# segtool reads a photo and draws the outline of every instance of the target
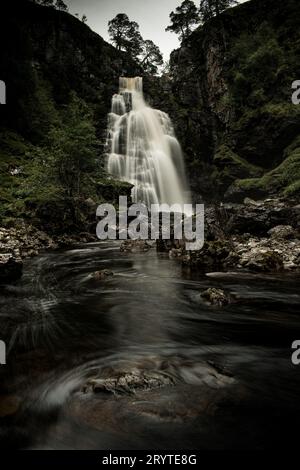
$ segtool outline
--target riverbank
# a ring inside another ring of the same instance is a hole
[[[207,208],[205,212],[205,242],[202,250],[189,252],[185,250],[185,245],[177,241],[159,243],[160,250],[168,252],[170,257],[178,260],[194,269],[209,270],[214,270],[218,269],[223,271],[235,269],[240,270],[248,270],[252,272],[265,272],[272,273],[288,271],[298,271],[300,267],[300,241],[299,237],[300,219],[300,206],[297,202],[270,198],[259,201],[255,201],[248,198],[241,204],[225,204]]]
[[[271,273],[300,270],[300,241],[299,237],[300,217],[300,205],[295,201],[290,201],[270,198],[259,202],[247,198],[243,204],[224,204],[205,207],[205,243],[203,249],[199,251],[185,251],[185,244],[181,241],[174,240],[158,241],[157,246],[158,251],[169,253],[170,258],[174,258],[193,269],[210,270],[248,270],[252,272],[267,272]],[[44,232],[30,225],[21,222],[13,228],[0,228],[0,281],[8,282],[21,278],[23,260],[29,257],[36,256],[43,250],[53,250],[83,243],[97,241],[96,235],[86,233],[50,236]],[[131,252],[147,252],[154,244],[145,241],[133,242],[129,240],[121,245],[121,250]]]
[[[54,250],[67,247],[79,243],[84,243],[96,241],[96,237],[89,233],[84,233],[76,234],[72,236],[68,234],[51,236],[30,224],[20,221],[12,227],[0,227],[0,282],[9,282],[17,280],[22,276],[23,266],[23,261],[31,257],[37,256],[41,251],[48,250]]]

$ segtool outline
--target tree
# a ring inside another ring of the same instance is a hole
[[[54,0],[42,0],[40,1],[41,5],[48,6],[54,6]]]
[[[163,65],[163,57],[158,46],[155,45],[152,40],[145,40],[142,45],[141,61],[141,65],[146,73],[156,74],[158,70],[158,67]]]
[[[139,24],[133,21],[131,22],[130,23],[130,28],[128,29],[127,36],[128,37],[124,38],[123,45],[124,50],[133,58],[138,61],[138,58],[142,52],[143,48],[143,39],[139,31]]]
[[[96,137],[95,128],[92,122],[92,116],[89,108],[83,100],[79,99],[75,93],[72,93],[70,102],[65,111],[63,118],[64,126],[60,129],[55,129],[49,136],[53,146],[56,162],[56,168],[58,172],[58,177],[61,184],[65,189],[68,196],[72,198],[81,196],[85,192],[86,180],[86,175],[96,173],[99,162],[96,161],[98,142]]]
[[[239,2],[235,0],[201,0],[199,12],[200,12],[200,16],[203,22],[205,22],[213,17],[219,17],[220,14],[228,8],[237,4]]]
[[[199,22],[199,15],[198,10],[195,4],[192,0],[184,0],[180,6],[176,8],[175,12],[172,11],[170,15],[171,24],[166,29],[166,31],[170,31],[179,34],[180,39],[184,40],[191,34],[193,26]]]
[[[87,21],[87,16],[85,15],[83,15],[81,21],[84,23],[88,22]]]
[[[113,19],[108,23],[108,32],[112,42],[118,50],[124,50],[131,53],[135,56],[139,55],[141,51],[142,38],[139,31],[139,25],[135,22],[130,21],[127,15],[123,13],[120,13]]]
[[[67,6],[64,2],[63,0],[56,0],[56,4],[55,5],[56,9],[60,10],[61,11],[68,11],[68,7]]]

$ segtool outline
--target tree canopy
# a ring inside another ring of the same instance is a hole
[[[118,50],[121,50],[126,52],[134,59],[139,62],[145,72],[154,74],[158,72],[158,67],[163,64],[163,58],[158,46],[154,44],[152,40],[144,40],[141,35],[139,29],[139,25],[134,21],[130,21],[129,17],[124,13],[120,13],[108,23],[108,30],[110,38],[112,42]]]
[[[204,22],[216,16],[217,17],[224,11],[228,8],[237,4],[239,2],[235,0],[201,0],[200,5],[200,16],[203,22]]]
[[[197,8],[195,4],[192,0],[184,0],[180,6],[175,9],[177,10],[171,12],[170,17],[171,23],[166,29],[166,31],[175,32],[173,33],[179,34],[180,39],[183,40],[187,38],[191,33],[194,25],[199,24],[199,13]]]
[[[141,64],[145,72],[153,74],[157,73],[159,67],[163,65],[163,57],[158,46],[154,44],[153,40],[145,40],[143,43],[143,48],[141,56]]]
[[[129,53],[134,57],[140,54],[142,49],[142,38],[139,31],[139,26],[135,21],[130,21],[128,16],[124,13],[120,13],[113,19],[108,23],[108,32],[112,42],[118,50],[123,50]]]
[[[53,7],[57,9],[58,10],[67,12],[68,11],[68,7],[64,2],[63,0],[30,0],[34,3],[39,4],[44,6]]]

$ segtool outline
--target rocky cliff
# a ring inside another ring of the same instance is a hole
[[[5,81],[7,90],[7,104],[0,107],[0,224],[9,224],[19,218],[50,232],[80,231],[89,226],[85,218],[95,214],[96,203],[104,199],[115,200],[121,185],[107,180],[103,171],[103,147],[107,122],[107,114],[110,109],[111,95],[117,91],[119,75],[139,76],[140,70],[130,57],[114,48],[82,22],[68,13],[38,5],[28,0],[13,0],[6,4],[3,13],[6,25],[0,32],[1,49],[0,54],[0,79]],[[121,192],[129,191],[127,185]],[[78,178],[77,190],[74,183]]]
[[[300,43],[299,19],[300,5],[299,0],[288,0],[282,3],[275,0],[253,0],[228,10],[219,19],[213,19],[195,31],[182,47],[172,53],[170,74],[160,81],[160,103],[170,114],[175,124],[176,130],[184,149],[195,196],[210,200],[216,198],[235,200],[242,199],[247,195],[258,197],[276,192],[289,197],[299,194],[300,165],[299,160],[300,108],[291,103],[291,86],[293,81],[299,79]]]
[[[70,92],[74,91],[87,103],[92,106],[98,133],[100,133],[106,120],[112,94],[117,90],[119,75],[134,75],[141,72],[127,54],[118,51],[82,22],[68,13],[35,4],[27,0],[11,0],[6,7],[4,13],[6,28],[0,31],[1,45],[5,44],[0,53],[0,78],[7,83],[7,106],[1,108],[0,125],[8,127],[31,139],[40,140],[43,129],[35,127],[38,112],[42,113],[48,111],[43,108],[46,93],[57,107],[68,103]]]

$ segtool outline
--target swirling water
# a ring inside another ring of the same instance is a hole
[[[17,448],[52,449],[159,449],[256,448],[291,445],[297,441],[296,426],[300,413],[299,399],[300,369],[291,364],[291,343],[300,337],[299,303],[299,279],[294,276],[269,276],[234,273],[208,276],[201,272],[193,273],[173,260],[152,250],[141,254],[120,253],[118,242],[104,242],[79,246],[65,251],[45,253],[26,262],[23,278],[13,285],[1,287],[0,321],[2,337],[9,343],[8,366],[1,367],[0,424],[0,445]],[[106,393],[83,393],[83,385],[92,377],[100,377],[105,374],[133,370],[165,371],[174,378],[175,385],[152,390],[140,391],[133,395]],[[235,295],[237,302],[222,308],[206,305],[199,293],[210,286],[223,288]],[[115,275],[101,281],[93,279],[93,273],[100,269],[111,269]]]

